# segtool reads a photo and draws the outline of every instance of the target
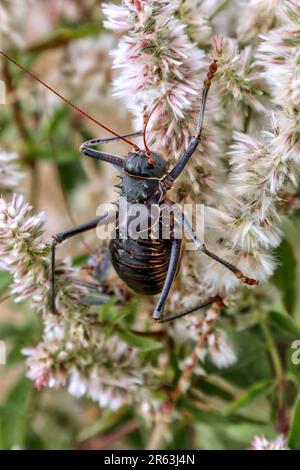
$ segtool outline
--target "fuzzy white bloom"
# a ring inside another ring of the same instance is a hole
[[[232,365],[237,361],[237,357],[232,346],[229,342],[224,332],[216,330],[214,333],[210,334],[208,340],[208,352],[211,359],[214,364],[219,368],[224,368],[228,367]]]
[[[269,32],[268,34],[262,35],[262,41],[258,49],[258,63],[262,65],[265,69],[264,76],[272,88],[274,100],[279,105],[292,111],[293,106],[299,106],[300,101],[299,86],[299,35],[300,7],[299,2],[290,0],[283,3],[281,13],[282,26]]]
[[[15,153],[8,153],[0,150],[0,189],[1,193],[6,192],[10,192],[15,189],[18,188],[25,176],[21,170],[18,164],[18,155]]]
[[[299,127],[300,123],[299,111],[300,103],[300,70],[299,59],[300,55],[299,51],[300,43],[299,35],[300,13],[300,6],[298,1],[288,0],[282,6],[280,19],[281,17],[282,26],[269,32],[268,34],[262,36],[262,41],[259,47],[257,56],[258,62],[264,69],[262,75],[269,85],[272,91],[273,102],[282,109],[282,112],[278,112],[278,124],[279,130],[278,135],[274,143],[274,149],[285,154],[285,159],[294,159],[299,165],[300,145]]]
[[[262,436],[255,436],[251,444],[251,450],[289,450],[287,446],[286,440],[284,436],[280,435],[273,440],[268,440],[266,437]]]
[[[257,69],[253,63],[251,46],[248,46],[240,51],[235,40],[219,36],[215,36],[212,41],[212,50],[211,54],[212,58],[218,61],[218,71],[216,77],[221,93],[223,106],[228,114],[229,111],[233,128],[238,129],[243,129],[245,121],[248,118],[250,110],[259,113],[265,112],[265,107],[262,99],[264,95],[263,82]]]
[[[8,201],[0,197],[0,242],[1,268],[10,272],[14,278],[10,288],[16,302],[30,300],[34,306],[44,313],[47,313],[49,304],[49,271],[50,247],[42,240],[44,222],[46,217],[45,213],[33,215],[31,206],[25,202],[22,196],[13,195],[12,199]],[[74,305],[79,304],[86,292],[84,288],[74,286],[70,278],[76,271],[70,264],[70,260],[66,260],[57,264],[57,306],[63,316],[74,315]]]
[[[257,40],[260,33],[265,33],[275,25],[277,9],[281,2],[278,0],[239,0],[240,7],[243,12],[244,13],[239,15],[238,33],[239,40],[246,42]]]
[[[190,39],[196,43],[201,44],[206,44],[210,41],[212,34],[212,27],[211,22],[209,18],[213,12],[217,4],[216,0],[181,0],[179,8],[179,16],[182,20],[183,24],[186,25],[185,31]]]
[[[81,99],[84,103],[91,104],[95,103],[95,96],[102,102],[104,98],[108,98],[111,93],[111,89],[108,85],[111,81],[111,60],[109,56],[109,52],[112,48],[114,44],[114,40],[112,36],[107,34],[102,34],[95,38],[87,38],[77,41],[70,45],[69,50],[69,59],[68,72],[69,78],[66,82],[76,90],[80,90]]]
[[[60,318],[55,320],[51,319],[46,320],[43,341],[34,349],[22,350],[27,357],[28,377],[34,381],[37,388],[47,387],[56,388],[63,386],[68,388],[69,393],[77,397],[87,396],[104,408],[118,409],[124,404],[138,399],[138,393],[143,383],[143,374],[146,369],[142,369],[139,364],[137,351],[130,347],[117,336],[110,334],[109,341],[103,333],[87,323],[78,323]]]
[[[45,221],[45,214],[41,213],[36,216],[31,215],[31,206],[23,201],[23,197],[14,195],[11,201],[7,201],[1,197],[0,202],[0,243],[1,265],[2,269],[6,269],[12,273],[14,277],[13,291],[16,296],[16,300],[20,301],[26,298],[36,296],[40,299],[45,297],[40,293],[44,290],[45,280],[44,269],[41,262],[45,262],[47,251],[45,244],[41,242],[40,236],[43,225]]]
[[[139,115],[143,113],[144,106],[148,112],[151,106],[159,100],[159,103],[152,118],[155,122],[163,113],[175,119],[184,118],[184,112],[191,108],[194,97],[199,89],[199,85],[196,81],[196,74],[203,68],[204,62],[203,52],[197,50],[188,40],[183,31],[184,27],[175,18],[173,14],[179,6],[179,2],[159,2],[150,0],[142,3],[142,10],[138,14],[134,9],[128,19],[128,33],[120,42],[118,48],[114,52],[114,67],[121,69],[121,74],[115,81],[114,86],[116,95],[128,100],[130,106],[139,107]],[[109,17],[110,13],[110,6],[106,5],[103,12]],[[129,86],[132,94],[128,94]],[[135,17],[135,22],[131,23]],[[168,78],[172,76],[172,81]]]

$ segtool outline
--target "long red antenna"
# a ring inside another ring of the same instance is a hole
[[[79,108],[67,99],[65,98],[51,87],[30,71],[25,68],[10,57],[7,54],[0,50],[0,54],[10,61],[14,64],[28,75],[40,83],[58,97],[63,101],[69,105],[78,112],[84,116],[110,133],[114,135],[127,143],[133,147],[136,151],[140,151],[139,147],[136,144],[121,136],[97,120],[84,111]]]

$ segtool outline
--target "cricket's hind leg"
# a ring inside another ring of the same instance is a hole
[[[110,273],[112,270],[112,266],[109,248],[107,246],[97,249],[94,254],[87,259],[87,265],[82,266],[82,270],[92,278],[94,282],[74,279],[73,282],[80,286],[86,287],[88,293],[83,299],[83,303],[87,305],[103,305],[113,298],[117,299],[118,304],[123,304],[130,300],[129,292],[125,291],[123,283],[122,284],[117,281],[112,283],[108,278]]]
[[[85,268],[90,276],[94,279],[99,282],[103,281],[109,274],[111,270],[112,266],[110,256],[110,252],[108,247],[103,247],[105,248],[100,248],[95,251],[92,256],[89,257],[87,261],[87,265]]]
[[[112,266],[110,259],[108,247],[102,247],[94,251],[92,255],[88,257],[86,265],[82,266],[82,270],[91,278],[93,279],[93,282],[79,279],[73,279],[74,284],[84,287],[88,290],[87,296],[83,298],[83,303],[89,305],[103,305],[111,299],[111,296],[107,289],[108,285],[105,280],[109,274]]]

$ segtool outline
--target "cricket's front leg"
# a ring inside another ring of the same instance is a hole
[[[56,253],[56,246],[66,240],[74,236],[90,230],[95,228],[99,225],[107,224],[115,220],[116,212],[111,212],[98,217],[88,222],[63,232],[58,233],[53,236],[51,247],[51,274],[50,278],[51,286],[50,300],[51,310],[53,314],[57,314],[55,302],[56,293],[55,284],[55,271],[56,261],[55,257]]]
[[[173,239],[171,247],[171,252],[169,265],[165,281],[160,295],[154,311],[152,317],[154,320],[161,321],[166,301],[173,283],[177,270],[180,255],[181,245],[181,240],[177,240]]]

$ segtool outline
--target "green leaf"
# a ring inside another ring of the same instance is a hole
[[[199,391],[200,390],[210,397],[218,397],[226,401],[230,401],[234,398],[233,394],[228,391],[219,385],[210,381],[206,378],[200,377],[195,377],[193,381],[193,383],[196,387]]]
[[[300,327],[297,326],[292,318],[276,311],[270,311],[268,314],[268,320],[269,318],[271,324],[279,329],[279,330],[284,332],[297,339],[300,339]]]
[[[205,411],[195,406],[195,402],[184,400],[182,400],[180,404],[180,408],[183,412],[183,416],[186,417],[188,422],[191,422],[191,418],[194,422],[203,423],[210,423],[215,426],[218,426],[223,423],[223,424],[228,425],[228,423],[238,423],[243,424],[248,423],[257,424],[258,426],[266,424],[263,420],[259,420],[254,418],[250,416],[242,416],[238,414],[231,414],[227,416],[220,412],[216,410],[210,411]]]
[[[50,137],[57,133],[59,135],[64,135],[68,129],[71,113],[71,109],[63,104],[57,107],[53,113],[50,118],[46,120],[42,129],[43,132]]]
[[[109,327],[113,328],[112,327],[122,322],[123,319],[135,314],[136,310],[139,300],[134,297],[131,301],[124,305],[120,305],[116,304],[121,300],[117,297],[114,297],[102,305],[99,311],[98,318],[99,322],[107,322]]]
[[[59,168],[60,177],[62,182],[63,186],[68,192],[72,190],[80,184],[86,181],[86,176],[80,161],[74,161],[67,163],[60,163]]]
[[[80,158],[79,152],[71,147],[65,147],[57,146],[57,161],[62,164],[71,164],[77,162]],[[47,147],[37,146],[35,147],[29,147],[28,151],[33,159],[39,159],[49,160],[53,161],[54,156],[52,147]]]
[[[76,27],[62,28],[58,29],[53,32],[48,36],[40,41],[31,45],[27,50],[29,52],[42,52],[51,49],[61,47],[74,40],[79,39],[86,37],[99,35],[101,31],[101,24],[95,23],[91,23],[89,24],[84,24]]]
[[[172,450],[176,449],[177,451],[189,449],[193,433],[193,429],[181,423],[179,426],[175,427],[172,433],[172,438],[170,442],[168,442],[166,449],[168,450]]]
[[[270,380],[266,380],[255,384],[251,386],[248,390],[239,397],[230,403],[228,407],[225,409],[224,413],[226,416],[230,414],[240,408],[244,407],[252,402],[258,397],[265,394],[274,387],[274,382]]]
[[[24,324],[18,325],[7,322],[0,323],[0,338],[4,340],[8,340],[9,342],[8,354],[6,359],[8,366],[20,361],[24,362],[24,357],[21,352],[22,348],[26,347],[29,344],[35,343],[38,339],[40,335],[40,325],[36,318],[35,320],[28,322]]]
[[[11,282],[11,276],[8,272],[4,271],[0,271],[0,296],[3,296],[7,290]]]
[[[39,331],[39,327],[38,322],[31,321],[21,325],[17,325],[7,322],[0,322],[0,337],[4,339],[12,339],[19,343],[19,345],[22,340],[22,344],[28,342],[28,343],[32,341],[37,339],[36,337]]]
[[[22,376],[17,382],[11,390],[4,403],[0,408],[0,448],[8,450],[15,446],[23,447],[25,442],[27,425],[29,414],[30,403],[33,390],[33,385],[31,381]]]
[[[288,447],[292,450],[300,450],[300,397],[298,397],[295,408],[292,421],[288,439]]]
[[[226,328],[222,326],[223,329],[227,332],[229,341],[231,342],[237,356],[237,362],[231,366],[225,369],[219,369],[208,360],[206,362],[205,368],[208,372],[213,373],[227,380],[233,384],[244,389],[253,385],[260,381],[269,380],[272,378],[272,374],[270,364],[267,353],[266,345],[260,339],[257,331],[237,331],[232,327],[226,326]]]
[[[124,411],[120,410],[117,412],[113,413],[109,410],[105,410],[102,415],[100,419],[97,419],[88,424],[81,429],[80,430],[77,436],[77,441],[83,441],[91,438],[95,436],[99,436],[101,434],[107,433],[115,428],[116,429],[124,419]]]
[[[116,317],[118,317],[120,312],[121,306],[116,305],[119,299],[117,297],[113,297],[108,301],[100,307],[98,317],[99,322],[107,321],[108,322],[112,325]]]
[[[295,285],[297,262],[294,253],[293,249],[289,242],[285,239],[277,249],[275,252],[275,254],[278,259],[280,263],[273,276],[271,280],[278,288],[282,292],[283,301],[288,313],[292,314],[294,310],[296,304],[297,298],[297,293]]]
[[[127,330],[122,330],[118,332],[119,336],[128,344],[133,347],[146,351],[159,349],[163,346],[162,345],[161,343],[151,338],[146,337],[135,334]]]

